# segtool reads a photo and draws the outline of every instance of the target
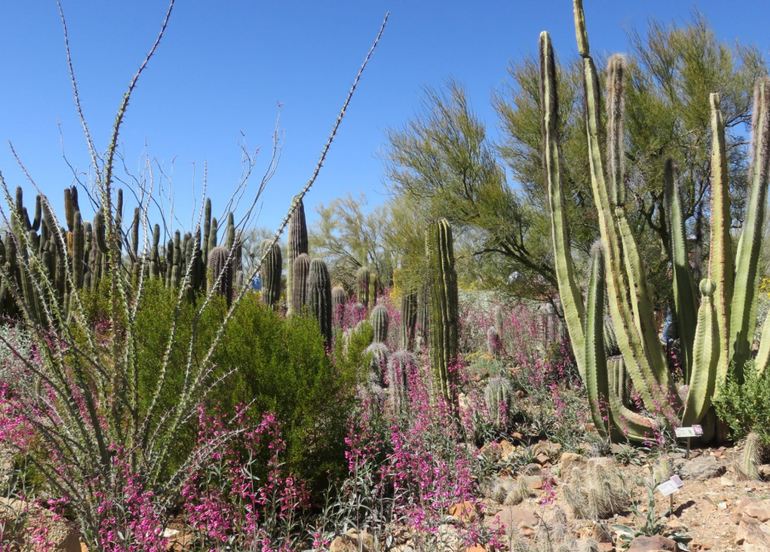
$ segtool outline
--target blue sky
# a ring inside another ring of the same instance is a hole
[[[386,11],[391,11],[390,24],[354,99],[326,165],[305,204],[311,221],[315,205],[345,194],[365,194],[373,206],[387,199],[384,164],[387,129],[401,127],[419,110],[424,86],[440,86],[452,77],[466,86],[477,114],[488,123],[491,138],[498,135],[496,116],[489,103],[492,92],[506,83],[506,68],[511,61],[535,52],[539,31],[549,29],[561,60],[576,56],[570,0],[447,1],[429,0],[226,1],[178,0],[167,36],[134,95],[120,138],[127,165],[139,173],[146,153],[173,176],[175,210],[185,227],[189,224],[205,161],[216,214],[241,175],[241,143],[260,151],[255,172],[263,170],[268,159],[274,125],[279,112],[283,143],[280,165],[264,197],[258,226],[276,226],[294,193],[308,178],[354,75]],[[11,186],[24,185],[30,205],[32,195],[5,143],[11,139],[40,187],[61,205],[62,188],[73,181],[61,152],[79,169],[88,169],[88,155],[75,113],[65,62],[62,33],[54,0],[25,0],[0,2],[0,168]],[[84,109],[99,148],[105,148],[116,107],[130,78],[156,34],[166,6],[165,0],[104,1],[63,0]],[[754,44],[768,55],[770,4],[745,0],[691,2],[676,0],[585,0],[592,50],[601,53],[627,50],[626,30],[644,27],[651,16],[663,21],[685,22],[695,7],[707,17],[720,39]]]

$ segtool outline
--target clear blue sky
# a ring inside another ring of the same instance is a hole
[[[128,165],[138,170],[144,151],[174,173],[175,209],[184,222],[191,220],[193,165],[197,166],[197,191],[204,161],[208,163],[210,192],[218,210],[240,177],[240,143],[262,150],[257,170],[265,167],[279,103],[284,145],[279,168],[266,194],[258,225],[274,228],[298,187],[306,181],[352,79],[387,9],[391,11],[390,25],[354,99],[326,165],[305,205],[311,220],[314,206],[348,193],[365,193],[372,205],[383,201],[387,194],[383,165],[386,129],[400,127],[419,110],[424,86],[439,86],[451,77],[466,85],[476,111],[489,125],[491,137],[497,136],[497,121],[489,102],[492,92],[505,82],[508,62],[535,51],[539,31],[549,29],[561,60],[576,56],[570,0],[445,1],[431,0],[223,1],[179,0],[165,40],[135,93],[121,136]],[[0,2],[0,167],[11,185],[24,184],[31,205],[31,194],[5,144],[12,141],[43,190],[61,205],[61,189],[73,181],[62,156],[62,146],[73,165],[87,170],[88,158],[73,106],[66,68],[61,29],[54,0],[25,0]],[[83,105],[99,148],[105,148],[116,108],[127,83],[156,34],[166,6],[165,0],[104,1],[63,0]],[[769,3],[744,0],[685,1],[681,0],[585,0],[592,50],[601,53],[627,50],[626,29],[645,26],[648,18],[684,22],[695,7],[703,12],[721,39],[754,44],[768,55],[770,11]]]

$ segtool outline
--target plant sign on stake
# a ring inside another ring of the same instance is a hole
[[[694,437],[699,437],[703,435],[703,431],[702,426],[697,424],[689,427],[681,427],[675,428],[675,434],[676,438],[681,439],[687,439],[687,448],[685,458],[689,458],[690,454],[691,444],[691,439]]]

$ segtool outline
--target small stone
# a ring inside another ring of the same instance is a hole
[[[471,501],[464,501],[452,505],[449,509],[449,515],[463,523],[469,523],[474,521],[477,517],[477,512],[476,507]]]
[[[544,465],[549,462],[550,462],[550,457],[545,453],[543,452],[536,454],[535,459],[539,464]]]
[[[770,499],[765,499],[763,500],[752,500],[744,505],[741,510],[744,516],[748,516],[764,523],[770,519]]]
[[[630,546],[627,550],[627,552],[657,552],[661,551],[672,552],[677,552],[677,544],[675,541],[659,535],[654,536],[641,536],[637,537],[631,542]]]
[[[728,477],[724,476],[723,476],[719,478],[719,482],[721,486],[726,487],[731,487],[735,485],[734,481]]]
[[[535,534],[535,529],[527,525],[526,525],[519,527],[519,534],[524,537],[529,538],[533,537]]]
[[[684,463],[681,468],[680,472],[680,476],[684,479],[696,480],[701,481],[720,476],[725,473],[726,469],[724,465],[719,464],[716,458],[712,456],[701,456]]]
[[[524,474],[532,476],[535,475],[540,475],[542,472],[542,467],[538,464],[532,463],[526,465],[523,470],[522,470]]]

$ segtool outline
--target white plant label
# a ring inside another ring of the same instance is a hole
[[[669,481],[673,482],[679,489],[683,486],[683,482],[679,476],[677,475],[673,475],[670,479]]]
[[[669,496],[673,494],[678,491],[680,487],[677,484],[677,483],[671,480],[667,480],[656,487],[656,489],[661,495],[665,496]]]
[[[701,425],[694,425],[690,427],[681,427],[675,428],[675,434],[677,438],[689,438],[698,437],[703,435],[703,431]]]

